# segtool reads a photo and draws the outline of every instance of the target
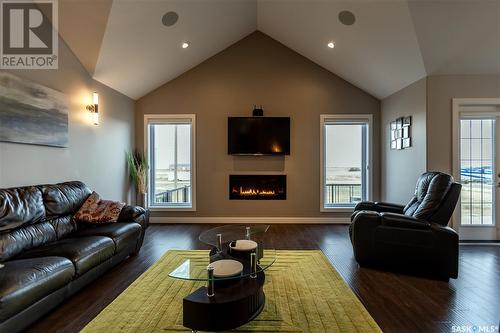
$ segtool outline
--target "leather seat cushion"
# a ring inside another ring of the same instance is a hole
[[[5,267],[0,268],[0,322],[5,320],[46,296],[69,283],[73,278],[75,274],[75,270],[71,261],[65,258],[59,257],[42,257],[27,259],[15,260],[4,262]]]
[[[101,236],[105,236],[111,238],[115,242],[116,248],[116,253],[121,251],[128,246],[132,244],[135,246],[140,236],[141,230],[141,226],[137,223],[108,223],[110,224],[96,225],[97,226],[89,225],[84,229],[72,234],[72,237]]]
[[[76,274],[79,276],[113,256],[115,249],[115,244],[111,238],[99,236],[88,236],[90,237],[72,238],[66,238],[41,247],[26,251],[16,258],[32,258],[39,257],[58,256],[66,258],[72,261],[76,269]]]

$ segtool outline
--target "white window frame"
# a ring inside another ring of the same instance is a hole
[[[151,123],[156,124],[171,124],[173,121],[189,123],[191,124],[191,182],[191,206],[173,205],[169,206],[162,206],[150,205],[150,193],[152,177],[150,175],[151,170],[148,170],[148,193],[146,203],[147,208],[153,211],[196,211],[196,114],[146,114],[144,117],[144,148],[145,156],[149,165],[150,161],[149,136],[150,138],[149,126]]]
[[[373,196],[373,114],[322,114],[320,117],[320,212],[352,212],[354,207],[325,207],[325,147],[326,149],[325,140],[325,124],[331,123],[352,122],[366,122],[368,125],[366,137],[368,150],[367,155],[366,186],[367,186],[366,190],[367,200],[372,200]]]

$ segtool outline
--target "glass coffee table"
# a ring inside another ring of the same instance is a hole
[[[270,225],[228,225],[211,229],[200,234],[199,240],[213,247],[205,258],[187,258],[169,274],[169,277],[177,279],[206,282],[206,286],[201,287],[183,299],[183,325],[193,331],[221,331],[236,328],[254,319],[263,309],[265,302],[263,287],[265,280],[265,270],[272,266],[276,260],[276,251],[265,247],[265,235]]]

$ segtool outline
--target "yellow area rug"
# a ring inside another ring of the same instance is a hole
[[[265,308],[255,320],[235,330],[241,332],[382,332],[361,303],[321,251],[303,251],[277,250],[277,262],[266,271],[266,279],[264,290],[266,297]],[[205,284],[201,282],[184,281],[167,277],[168,273],[188,258],[206,258],[208,251],[193,251],[175,250],[168,252],[157,262],[134,282],[81,331],[85,333],[102,332],[108,333],[117,332],[135,332],[140,333],[155,332],[189,332],[182,324],[182,301],[184,297]]]

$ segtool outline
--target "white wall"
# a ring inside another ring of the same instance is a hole
[[[81,180],[105,198],[130,202],[131,198],[128,179],[126,172],[125,152],[133,147],[134,137],[134,101],[110,88],[92,79],[78,60],[62,40],[59,40],[59,70],[13,70],[8,72],[62,92],[66,95],[69,105],[69,148],[59,148],[9,143],[0,143],[0,188],[47,183],[53,183],[71,180]],[[100,96],[100,126],[94,126],[90,121],[85,105],[90,103],[92,91],[97,91]]]
[[[427,169],[426,111],[427,79],[425,78],[418,81],[383,100],[381,106],[382,119],[381,138],[381,149],[382,153],[381,164],[381,197],[383,201],[406,204],[413,195],[417,178]],[[412,116],[411,134],[412,140],[412,147],[401,150],[391,150],[390,145],[390,122],[400,117],[406,116]]]

